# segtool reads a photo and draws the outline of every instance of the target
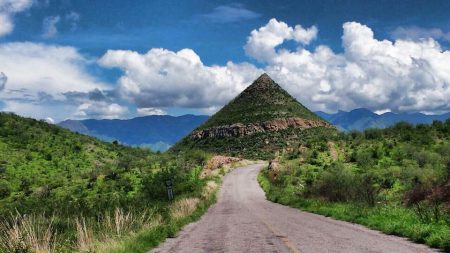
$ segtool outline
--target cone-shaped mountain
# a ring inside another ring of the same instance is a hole
[[[216,126],[231,125],[237,123],[247,124],[249,123],[262,122],[278,118],[283,118],[296,117],[305,119],[322,120],[316,115],[301,104],[287,92],[276,83],[266,74],[263,74],[257,79],[241,93],[203,124],[197,129],[203,129]]]
[[[175,150],[200,148],[212,152],[263,158],[268,154],[282,148],[291,143],[298,143],[309,129],[326,129],[323,131],[335,131],[334,127],[305,107],[270,78],[267,74],[263,74],[235,98],[171,149]],[[262,152],[265,156],[259,156]]]

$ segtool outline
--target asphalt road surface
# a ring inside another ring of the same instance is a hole
[[[312,253],[331,252],[359,253],[364,252],[387,252],[391,253],[406,252],[437,252],[425,246],[413,243],[400,237],[385,235],[379,232],[368,229],[362,226],[335,220],[278,204],[266,200],[265,195],[256,180],[257,175],[263,165],[259,164],[238,168],[225,176],[219,195],[218,200],[199,221],[188,225],[174,238],[170,238],[150,252],[184,252],[189,253],[212,252],[243,252],[247,253],[280,252]]]

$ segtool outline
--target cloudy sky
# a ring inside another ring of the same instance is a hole
[[[0,110],[57,122],[69,118],[129,118],[142,115],[163,114],[179,115],[188,113],[199,114],[212,114],[241,91],[265,71],[278,83],[310,109],[332,112],[363,107],[376,111],[440,113],[450,111],[450,0],[361,1],[337,0],[317,1],[217,1],[75,0],[0,0]]]

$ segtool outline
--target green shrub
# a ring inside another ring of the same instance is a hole
[[[341,163],[335,163],[328,167],[325,171],[317,181],[313,187],[315,189],[313,193],[319,196],[324,197],[331,201],[348,201],[355,198],[355,175],[350,171]]]
[[[0,179],[0,199],[6,198],[7,196],[8,198],[12,191],[12,190],[8,182],[5,180]]]

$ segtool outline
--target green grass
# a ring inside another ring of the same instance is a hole
[[[372,207],[363,204],[355,203],[334,203],[323,200],[310,198],[301,198],[285,191],[283,188],[271,184],[264,170],[258,176],[258,180],[266,195],[269,200],[306,211],[338,219],[363,225],[373,229],[381,231],[387,234],[406,237],[415,242],[426,244],[434,248],[438,248],[450,253],[450,227],[444,222],[423,223],[412,209],[397,205],[379,205]]]

